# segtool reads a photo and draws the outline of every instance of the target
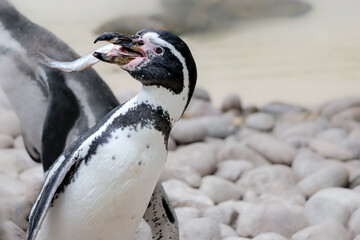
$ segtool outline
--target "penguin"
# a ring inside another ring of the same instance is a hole
[[[181,116],[189,103],[195,87],[197,75],[195,62],[187,45],[177,36],[169,32],[157,30],[142,30],[133,35],[114,33],[103,33],[95,41],[108,41],[112,47],[103,52],[96,51],[91,55],[101,61],[117,64],[143,85],[135,97],[112,110],[93,127],[67,148],[50,168],[41,191],[30,213],[30,221],[27,240],[59,239],[84,239],[88,240],[103,239],[129,240],[134,238],[136,228],[146,210],[154,188],[166,161],[167,153],[167,142],[172,127]],[[61,69],[61,64],[51,60],[47,64]],[[166,239],[160,234],[157,239]],[[85,65],[90,61],[83,61]]]
[[[67,73],[38,64],[36,56],[40,51],[50,57],[65,61],[79,57],[70,47],[49,31],[33,23],[18,11],[12,4],[5,0],[0,0],[0,85],[9,99],[20,121],[25,147],[31,157],[36,161],[41,162],[45,173],[66,148],[110,111],[119,105],[119,103],[110,89],[97,73],[90,68],[80,72]],[[149,203],[152,207],[146,210],[144,218],[150,225],[153,238],[156,239],[159,232],[173,239],[179,239],[178,224],[175,213],[161,184],[157,183]],[[150,221],[157,218],[156,222]]]

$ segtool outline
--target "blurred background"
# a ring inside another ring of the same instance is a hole
[[[29,19],[53,32],[80,54],[84,55],[98,47],[92,43],[98,34],[107,31],[116,31],[133,33],[143,28],[157,28],[169,30],[180,35],[190,46],[198,67],[198,85],[208,91],[216,105],[220,104],[222,98],[229,93],[237,93],[246,105],[252,104],[260,106],[271,101],[277,101],[308,106],[313,106],[334,98],[360,95],[360,0],[314,0],[310,1],[286,0],[145,0],[129,1],[107,0],[98,1],[76,0],[12,0],[11,2]],[[94,67],[114,91],[129,90],[136,90],[141,86],[117,66],[101,63]]]

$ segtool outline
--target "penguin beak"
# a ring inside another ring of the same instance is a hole
[[[121,34],[121,33],[108,32],[102,34],[95,39],[94,43],[101,41],[106,41],[114,44],[114,48],[110,51],[106,53],[94,51],[93,56],[102,61],[110,63],[114,63],[122,66],[128,64],[133,60],[137,58],[146,58],[146,52],[141,48],[144,44],[140,36],[132,35]]]

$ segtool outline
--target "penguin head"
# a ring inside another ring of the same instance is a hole
[[[166,31],[144,29],[138,32],[134,35],[128,35],[117,33],[105,33],[99,36],[95,41],[108,41],[112,43],[116,46],[112,51],[105,53],[95,52],[93,55],[100,60],[118,65],[129,73],[134,78],[141,82],[145,86],[156,86],[166,88],[174,94],[180,94],[186,88],[189,94],[188,102],[194,90],[196,82],[197,75],[195,62],[189,49],[185,42],[175,35]]]

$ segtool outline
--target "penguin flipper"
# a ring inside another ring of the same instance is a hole
[[[58,190],[67,174],[70,172],[72,167],[80,161],[77,153],[68,155],[65,153],[58,158],[48,172],[43,186],[41,191],[37,198],[35,203],[31,210],[29,218],[29,227],[27,235],[27,240],[35,240],[38,233],[56,194],[57,190]]]

